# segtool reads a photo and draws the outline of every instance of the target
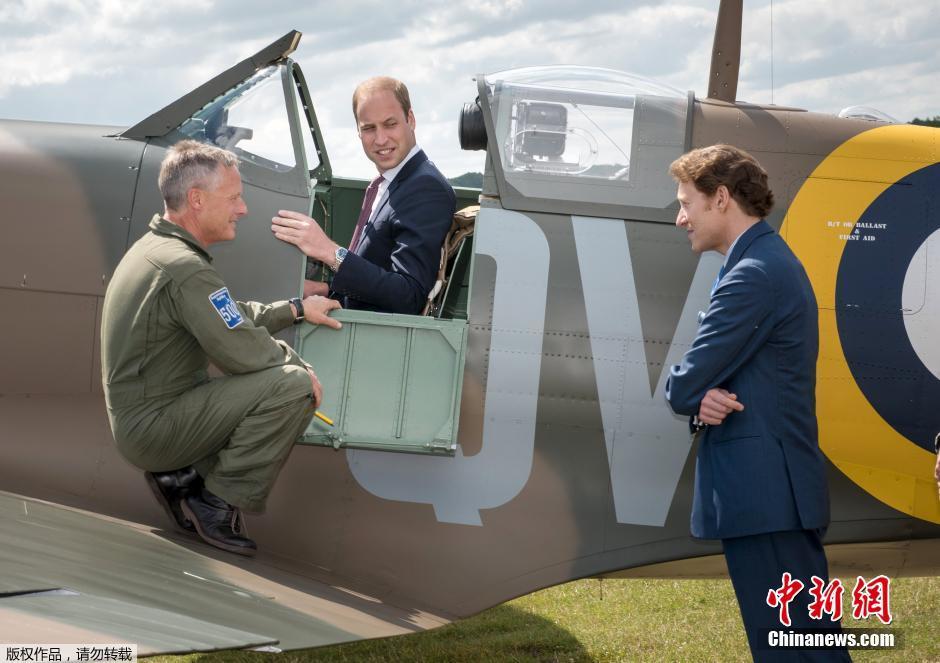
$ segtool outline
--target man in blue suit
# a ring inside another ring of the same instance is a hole
[[[403,83],[393,78],[377,77],[360,83],[353,96],[353,110],[361,143],[366,156],[376,165],[379,174],[367,189],[359,219],[349,248],[340,246],[328,237],[316,222],[304,214],[283,210],[271,221],[276,238],[295,244],[308,256],[323,263],[334,272],[332,284],[310,281],[305,282],[305,295],[326,295],[339,300],[346,308],[398,313],[420,314],[437,279],[443,242],[452,222],[456,201],[454,190],[416,143],[415,130],[416,124],[408,91]]]
[[[825,462],[818,447],[815,408],[815,369],[818,351],[817,306],[812,287],[800,262],[778,234],[762,218],[769,213],[774,201],[764,170],[750,154],[724,144],[687,152],[669,167],[678,184],[679,211],[675,225],[687,232],[693,252],[714,250],[726,256],[695,339],[679,365],[671,367],[665,395],[675,413],[690,416],[693,430],[700,430],[690,531],[694,537],[721,540],[754,660],[848,660],[847,651],[769,650],[767,629],[788,630],[779,622],[779,608],[768,605],[769,591],[780,589],[784,572],[803,583],[803,589],[789,605],[790,628],[840,628],[824,613],[821,620],[810,619],[808,609],[813,575],[828,584],[828,567],[821,540],[830,520]]]

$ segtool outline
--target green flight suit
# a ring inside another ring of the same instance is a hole
[[[110,423],[118,449],[129,462],[148,471],[167,471],[193,465],[211,492],[245,511],[262,511],[279,470],[313,414],[311,382],[305,364],[289,345],[270,336],[294,322],[288,301],[268,305],[233,301],[207,253],[187,230],[155,214],[148,232],[130,248],[116,269],[105,295],[101,331],[103,383]],[[210,361],[227,375],[210,379],[206,370]]]

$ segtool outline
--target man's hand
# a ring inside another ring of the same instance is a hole
[[[737,401],[737,396],[724,389],[714,388],[708,391],[700,404],[700,409],[698,415],[699,420],[710,425],[718,425],[722,424],[727,415],[734,411],[743,411],[744,405]]]
[[[331,267],[335,259],[335,252],[338,247],[325,233],[319,225],[307,215],[289,210],[279,210],[278,216],[272,218],[272,231],[277,239],[293,244],[299,248],[304,254]]]
[[[335,309],[342,309],[341,305],[335,300],[317,295],[303,298],[304,317],[306,321],[312,324],[323,325],[336,329],[341,329],[342,325],[339,321],[328,316],[328,312]]]
[[[307,371],[311,380],[313,405],[314,409],[318,408],[322,402],[323,390],[321,385],[314,371],[308,367]]]
[[[303,296],[304,298],[316,295],[326,297],[329,293],[329,287],[327,283],[321,281],[305,280],[303,287]]]

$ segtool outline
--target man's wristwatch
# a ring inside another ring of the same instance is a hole
[[[348,253],[348,249],[344,247],[338,247],[335,251],[333,264],[331,266],[332,271],[334,272],[338,271],[339,268],[346,257]]]
[[[293,305],[297,313],[297,315],[292,323],[299,324],[305,320],[305,316],[302,301],[300,298],[295,297],[290,299],[289,303]]]

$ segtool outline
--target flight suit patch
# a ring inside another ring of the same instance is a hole
[[[224,287],[209,295],[209,300],[222,318],[228,329],[233,329],[243,323],[243,319],[236,304],[229,294],[227,287]]]

